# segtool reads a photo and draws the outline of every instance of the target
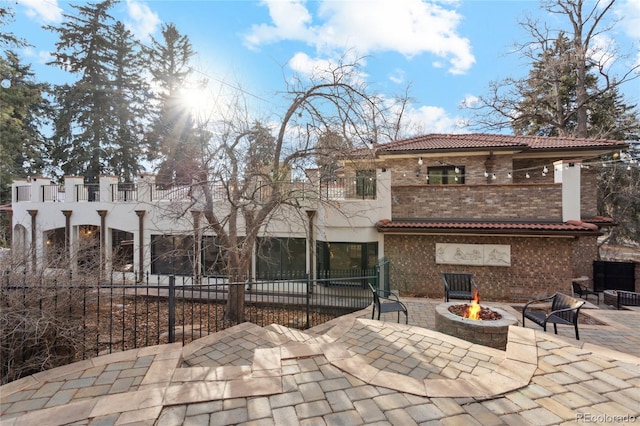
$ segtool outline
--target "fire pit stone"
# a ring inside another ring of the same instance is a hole
[[[449,308],[460,303],[448,302],[436,306],[435,325],[436,331],[462,339],[467,341],[502,350],[506,349],[508,330],[509,326],[517,324],[517,319],[512,315],[501,309],[493,307],[487,308],[500,314],[500,319],[492,320],[476,320],[463,317],[451,312]]]

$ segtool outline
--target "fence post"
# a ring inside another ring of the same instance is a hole
[[[175,276],[169,276],[169,310],[168,325],[169,329],[168,332],[169,336],[168,339],[169,339],[168,343],[174,343],[175,339]]]
[[[310,302],[312,295],[311,287],[312,285],[310,274],[305,274],[306,276],[307,285],[306,304],[306,325],[305,329],[308,329],[310,326]]]

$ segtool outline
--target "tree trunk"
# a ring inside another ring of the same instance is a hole
[[[236,284],[229,287],[228,298],[223,320],[238,324],[244,322],[244,304],[245,286],[240,284]],[[233,282],[240,282],[234,279]]]
[[[229,281],[234,285],[229,285],[227,302],[223,320],[238,324],[244,322],[244,307],[245,285],[241,284],[246,280],[246,269],[242,266],[243,264],[240,260],[241,257],[236,253],[229,253],[228,263],[229,261]]]

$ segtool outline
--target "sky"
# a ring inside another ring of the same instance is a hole
[[[193,103],[208,109],[211,102],[224,102],[222,94],[240,88],[259,116],[282,109],[282,95],[286,88],[286,81],[292,74],[305,75],[313,69],[338,60],[346,53],[363,58],[361,76],[375,93],[387,98],[407,92],[412,100],[405,114],[407,119],[423,133],[464,133],[470,130],[462,125],[471,113],[459,106],[489,92],[489,82],[526,75],[529,68],[525,59],[512,53],[514,43],[529,40],[528,33],[518,24],[528,16],[536,17],[553,28],[568,27],[568,23],[542,11],[536,0],[330,0],[314,1],[294,0],[234,1],[212,0],[122,0],[110,13],[123,22],[143,42],[148,43],[152,37],[161,41],[161,24],[174,23],[180,32],[188,36],[196,53],[193,63],[194,74],[208,80],[208,89],[194,92]],[[85,4],[79,1],[45,0],[13,0],[14,18],[8,29],[32,45],[20,52],[24,63],[31,63],[37,80],[53,83],[73,81],[74,77],[46,64],[55,48],[56,34],[42,29],[43,25],[59,26],[65,13],[77,14],[70,4]],[[625,63],[640,63],[640,0],[618,0],[609,16],[620,20],[613,29],[599,36],[597,42],[629,55]],[[621,87],[621,92],[628,103],[640,103],[640,79]]]

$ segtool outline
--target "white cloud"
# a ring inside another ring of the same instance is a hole
[[[468,94],[463,99],[460,104],[461,109],[462,108],[472,108],[479,105],[479,100],[481,99],[477,96]]]
[[[312,19],[310,14],[304,6],[303,1],[295,0],[288,0],[284,1],[274,0],[265,0],[263,3],[267,5],[273,25],[263,24],[252,26],[251,31],[245,38],[245,44],[251,48],[257,47],[262,44],[267,44],[288,39],[301,40],[305,41],[313,38],[313,29],[307,27],[311,22]]]
[[[62,22],[62,14],[63,10],[58,5],[56,0],[19,0],[19,3],[26,7],[26,13],[29,17],[47,24]]]
[[[640,41],[640,3],[636,0],[627,0],[626,2],[622,1],[619,5],[618,14],[621,18],[620,25],[627,35],[637,41]]]
[[[38,62],[44,64],[49,63],[47,62],[52,62],[54,59],[50,51],[39,51],[38,54]]]
[[[640,49],[637,49],[637,46],[640,45],[640,2],[636,0],[627,0],[626,2],[622,2],[619,4],[618,15],[621,17],[620,26],[630,39],[631,38],[635,44],[636,47],[636,54],[634,59],[633,57],[634,65],[640,65]]]
[[[352,52],[348,52],[339,60],[315,58],[309,57],[306,53],[298,52],[292,56],[288,63],[289,67],[297,74],[306,76],[315,80],[324,79],[329,80],[333,80],[332,71],[340,66],[340,61],[343,63],[353,62],[357,59]],[[348,77],[351,84],[356,85],[365,82],[368,76],[363,70],[354,68]],[[360,59],[359,61],[360,65],[364,65],[366,60]]]
[[[421,106],[418,108],[411,108],[404,112],[404,120],[411,124],[407,127],[415,129],[416,134],[439,133],[460,133],[462,124],[464,120],[459,117],[451,117],[444,108],[433,106]]]
[[[143,41],[150,40],[150,35],[155,32],[161,21],[157,14],[150,9],[148,5],[134,0],[127,0],[127,9],[130,20],[127,20],[125,23],[128,29],[138,38]]]
[[[269,9],[272,23],[253,26],[250,32],[245,38],[245,44],[252,48],[284,40],[301,41],[315,47],[318,52],[328,53],[353,49],[364,55],[372,52],[395,51],[409,58],[426,53],[434,55],[441,61],[448,62],[449,73],[460,74],[467,72],[475,61],[469,40],[459,35],[456,31],[462,17],[453,9],[447,9],[439,4],[429,3],[419,0],[390,1],[386,0],[360,1],[324,1],[319,4],[317,19],[322,21],[320,25],[313,25],[313,19],[304,2],[299,0],[264,0]]]
[[[394,83],[397,84],[402,84],[405,80],[405,74],[404,70],[397,68],[396,68],[390,76],[389,74],[389,80]]]
[[[291,69],[297,73],[305,75],[312,75],[322,71],[330,69],[333,63],[328,59],[313,59],[304,53],[298,52],[289,60],[288,64]]]

